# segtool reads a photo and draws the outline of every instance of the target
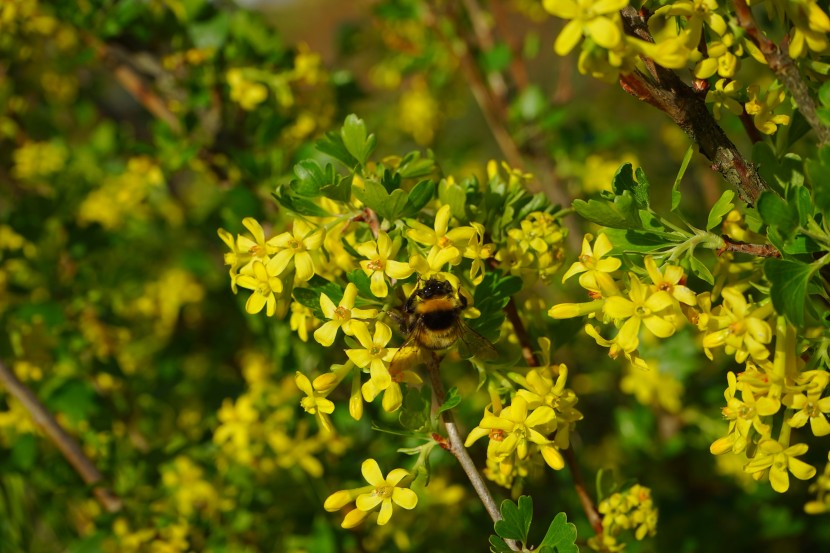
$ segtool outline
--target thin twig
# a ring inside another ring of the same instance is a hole
[[[444,410],[441,415],[448,437],[448,441],[439,441],[439,444],[457,459],[494,523],[502,519],[498,507],[485,482],[468,453],[453,417],[451,410]],[[443,404],[446,394],[440,377],[438,356],[433,352],[428,357],[427,362],[432,388],[439,406]]]
[[[803,116],[816,133],[820,143],[825,144],[830,142],[830,127],[821,123],[816,111],[816,105],[800,72],[796,66],[794,60],[790,57],[785,43],[780,47],[764,35],[757,25],[746,0],[734,0],[735,10],[739,25],[746,30],[747,34],[763,54],[769,67],[781,82],[786,86]]]
[[[48,437],[58,448],[66,459],[87,485],[92,486],[93,493],[105,510],[111,513],[118,512],[122,507],[122,501],[112,490],[99,484],[103,481],[103,476],[88,457],[83,452],[77,441],[67,433],[57,422],[54,417],[27,386],[20,381],[16,375],[0,360],[0,382],[14,398],[18,400],[28,412],[36,424],[40,426]]]
[[[734,252],[745,253],[759,257],[772,257],[781,258],[781,253],[773,245],[767,244],[750,244],[737,241],[733,241],[724,236],[724,247],[717,251],[717,254],[720,255],[725,252]]]

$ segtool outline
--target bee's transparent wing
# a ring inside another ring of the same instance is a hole
[[[462,358],[466,359],[475,358],[479,360],[490,360],[498,357],[498,353],[491,343],[485,338],[467,326],[463,321],[459,321],[459,328],[458,351]]]
[[[411,370],[420,364],[425,362],[422,349],[419,345],[418,338],[418,334],[421,328],[416,328],[395,354],[391,360],[389,370],[392,375],[397,374],[405,370]]]

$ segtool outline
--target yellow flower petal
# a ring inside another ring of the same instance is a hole
[[[361,466],[361,472],[365,480],[371,485],[376,487],[385,485],[385,481],[379,466],[377,462],[373,459],[369,458],[364,461]]]
[[[418,501],[418,497],[416,493],[410,489],[406,488],[395,488],[393,491],[392,499],[394,503],[405,509],[410,510],[416,506]]]

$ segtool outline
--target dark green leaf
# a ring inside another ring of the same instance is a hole
[[[482,56],[482,66],[487,73],[493,73],[500,72],[507,68],[511,60],[511,48],[505,43],[499,43],[494,45],[491,49],[485,52]]]
[[[424,386],[420,389],[413,387],[408,388],[402,406],[399,416],[399,421],[403,427],[412,430],[419,430],[427,424],[431,402],[430,391],[429,387]]]
[[[435,161],[431,158],[422,158],[420,152],[412,152],[405,157],[398,168],[398,172],[402,178],[408,179],[422,177],[430,174],[435,168]]]
[[[720,225],[723,219],[734,207],[732,201],[735,195],[734,190],[726,190],[712,207],[709,213],[707,223],[706,230],[711,230]]]
[[[350,272],[346,275],[349,282],[354,283],[357,288],[360,295],[367,298],[375,298],[374,294],[371,291],[371,281],[369,276],[361,269],[358,269]]]
[[[795,260],[779,259],[767,259],[764,265],[764,272],[771,285],[770,290],[770,296],[776,311],[785,315],[790,322],[796,326],[801,326],[804,321],[804,312],[807,299],[807,288],[814,270],[812,266]]]
[[[286,193],[283,187],[279,187],[273,194],[274,197],[279,204],[287,210],[297,214],[310,216],[323,217],[331,216],[328,212],[309,199]]]
[[[514,553],[514,551],[506,544],[504,540],[495,535],[491,535],[489,539],[491,553]]]
[[[810,159],[805,162],[806,173],[812,187],[816,208],[823,214],[826,219],[830,217],[830,146],[824,146],[819,150],[817,159]]]
[[[694,151],[694,146],[692,143],[687,150],[682,161],[681,165],[672,188],[671,199],[671,206],[670,210],[673,212],[676,211],[680,204],[681,198],[681,193],[679,187],[683,177],[685,174]]]
[[[628,252],[634,252],[649,253],[672,246],[684,240],[683,236],[676,236],[670,233],[659,233],[636,230],[615,229],[611,228],[603,231],[607,236],[613,245],[613,253],[616,254]]]
[[[818,94],[818,98],[822,106],[830,106],[830,81],[825,81],[819,89]]]
[[[503,520],[496,522],[494,526],[496,534],[502,538],[515,540],[523,544],[527,543],[527,537],[532,519],[532,498],[529,496],[521,496],[518,501],[518,505],[509,500],[502,501],[500,508]]]
[[[402,217],[415,217],[425,205],[433,198],[435,191],[435,183],[431,180],[423,180],[419,182],[409,191],[406,203],[400,215]]]
[[[557,514],[551,523],[545,536],[540,544],[540,547],[550,547],[552,552],[561,553],[578,553],[579,549],[575,543],[577,536],[576,526],[574,524],[567,522],[567,515],[562,512]]]
[[[758,200],[756,207],[758,212],[765,223],[770,226],[778,227],[783,233],[788,233],[795,229],[798,223],[798,214],[794,206],[790,205],[783,198],[772,192],[766,191],[761,194]]]
[[[317,196],[322,185],[325,184],[325,178],[323,170],[315,160],[307,159],[301,161],[294,166],[294,174],[298,177],[291,184],[292,191],[297,195],[313,197]]]
[[[326,184],[320,188],[320,193],[326,197],[339,202],[346,203],[351,199],[352,187],[352,179],[341,175],[336,175],[333,180],[328,180],[334,184]]]
[[[12,442],[13,446],[8,457],[11,468],[23,471],[27,471],[31,469],[37,454],[37,443],[34,434],[21,434]]]

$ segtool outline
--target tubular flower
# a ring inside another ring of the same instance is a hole
[[[224,264],[230,266],[229,273],[231,280],[231,285],[234,295],[238,291],[236,279],[240,268],[246,265],[251,261],[252,257],[249,251],[239,245],[239,241],[234,239],[231,233],[220,227],[218,234],[221,240],[229,247],[231,251],[224,254]]]
[[[325,229],[321,227],[316,228],[301,219],[296,219],[290,232],[283,233],[271,240],[280,249],[272,259],[281,272],[286,268],[292,259],[295,267],[294,283],[306,283],[315,273],[314,263],[310,251],[318,249],[322,245],[325,235]]]
[[[744,468],[745,472],[749,473],[757,480],[764,478],[767,473],[772,487],[776,492],[783,493],[789,489],[789,473],[801,480],[808,480],[815,475],[816,469],[812,466],[795,458],[808,452],[808,446],[802,443],[785,448],[782,444],[772,439],[767,439],[759,442],[757,455]]]
[[[358,290],[355,284],[350,282],[346,287],[342,298],[337,307],[325,292],[321,294],[320,303],[324,316],[329,320],[314,332],[314,337],[317,342],[326,347],[331,346],[336,337],[338,329],[342,328],[345,335],[353,335],[352,327],[353,319],[374,319],[378,313],[376,309],[359,309],[354,307]]]
[[[352,490],[341,490],[329,496],[324,503],[324,508],[331,512],[338,510],[355,500],[356,508],[348,513],[341,524],[342,528],[353,528],[361,522],[380,505],[377,521],[378,525],[384,525],[389,522],[393,512],[393,503],[409,511],[417,505],[418,498],[413,490],[399,485],[404,478],[410,476],[409,472],[402,468],[394,469],[384,478],[377,462],[373,459],[368,459],[361,465],[361,471],[369,486]]]
[[[706,95],[705,103],[712,105],[712,111],[715,119],[719,120],[725,109],[735,115],[740,115],[743,111],[743,107],[734,97],[743,89],[738,81],[722,78],[717,81],[714,88],[709,90]]]
[[[723,303],[719,309],[713,311],[710,317],[710,323],[716,325],[716,329],[705,335],[703,339],[704,352],[709,359],[713,359],[711,349],[725,345],[725,352],[729,355],[734,354],[737,362],[742,363],[750,356],[757,361],[762,361],[768,358],[770,353],[767,345],[772,339],[772,330],[768,322],[764,320],[772,311],[771,303],[767,303],[752,310],[741,292],[737,288],[727,287],[722,290]]]
[[[449,281],[455,289],[458,289],[460,282],[457,276],[444,270],[448,264],[455,265],[461,261],[461,257],[455,255],[455,248],[446,248],[432,247],[426,257],[420,254],[416,254],[411,257],[409,261],[409,266],[411,270],[417,272],[423,280],[437,277]]]
[[[378,391],[387,389],[391,383],[391,378],[387,365],[396,352],[398,348],[385,348],[392,336],[392,331],[388,326],[380,322],[376,322],[374,336],[370,335],[367,326],[363,324],[351,326],[355,336],[363,347],[363,349],[347,349],[346,353],[350,360],[361,368],[370,367],[370,377],[374,387]]]
[[[328,415],[332,414],[335,407],[333,402],[325,398],[327,394],[331,389],[329,386],[329,390],[325,390],[327,382],[333,375],[330,373],[322,375],[311,382],[307,376],[298,371],[295,376],[295,382],[298,387],[307,396],[301,399],[300,404],[306,412],[316,417],[319,425],[324,431],[328,432],[332,431],[331,421]]]
[[[276,276],[280,273],[276,261],[273,257],[266,266],[259,260],[254,261],[252,268],[253,275],[243,274],[238,275],[236,281],[238,286],[254,291],[246,303],[246,311],[251,314],[259,313],[265,307],[267,316],[272,316],[276,313],[277,301],[276,295],[283,291],[282,281]]]
[[[793,23],[789,48],[789,53],[793,58],[797,58],[804,54],[807,49],[820,53],[825,52],[828,47],[827,33],[830,32],[830,18],[819,6],[815,0],[802,0],[804,1],[787,2],[787,14]]]
[[[673,335],[676,329],[674,324],[667,319],[667,315],[671,315],[670,308],[674,305],[672,296],[664,290],[651,291],[650,287],[640,282],[636,276],[631,273],[629,299],[622,296],[615,296],[608,298],[603,306],[603,312],[608,316],[617,320],[625,320],[620,329],[616,342],[627,352],[635,351],[639,343],[638,335],[641,323],[653,334],[661,339]]]
[[[555,41],[554,48],[558,55],[567,55],[579,42],[583,35],[587,36],[603,48],[612,49],[618,46],[623,40],[622,24],[618,11],[628,5],[628,0],[544,0],[543,5],[546,11],[558,17],[570,20],[563,29]]]
[[[463,257],[472,260],[469,276],[471,282],[476,285],[483,280],[485,268],[484,260],[488,259],[493,256],[495,248],[495,244],[484,244],[484,227],[478,223],[472,223],[477,232],[471,236],[463,252]]]
[[[633,530],[636,540],[642,540],[646,537],[655,535],[658,518],[658,512],[653,503],[650,489],[636,483],[626,491],[615,493],[603,500],[598,507],[599,512],[603,517],[602,521],[603,533],[589,540],[589,545],[593,548],[604,551],[622,551],[626,544],[617,542],[617,536],[627,530]]]
[[[621,260],[612,257],[604,258],[614,248],[604,233],[597,236],[592,249],[590,243],[593,238],[592,234],[586,234],[583,240],[582,250],[577,262],[570,267],[561,280],[564,282],[573,275],[580,274],[579,281],[581,286],[596,295],[606,297],[618,295],[619,290],[610,273],[616,271],[621,265]]]
[[[697,299],[695,294],[692,290],[685,286],[686,276],[682,267],[671,265],[664,266],[664,270],[662,274],[651,256],[646,256],[644,261],[645,267],[654,285],[658,291],[666,291],[676,300],[687,305],[693,306],[697,304]]]
[[[360,265],[366,275],[370,277],[371,293],[380,298],[386,297],[388,290],[385,275],[395,279],[407,278],[413,273],[413,269],[407,264],[392,259],[397,253],[400,248],[400,238],[392,240],[385,231],[379,231],[376,241],[363,242],[355,247],[356,251],[366,259],[360,261]]]
[[[636,350],[626,352],[619,342],[620,332],[612,340],[608,340],[601,336],[597,328],[589,324],[584,327],[585,332],[596,341],[598,346],[609,348],[609,357],[616,360],[622,352],[625,357],[631,364],[644,370],[648,369],[647,363],[641,358]]]

